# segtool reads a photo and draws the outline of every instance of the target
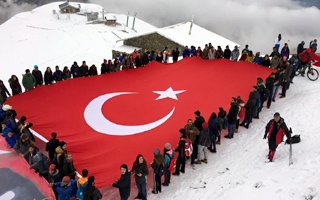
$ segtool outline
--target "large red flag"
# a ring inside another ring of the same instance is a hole
[[[49,86],[42,86],[31,91],[11,98],[7,102],[17,110],[19,116],[24,115],[34,124],[33,129],[48,139],[52,131],[57,131],[59,139],[67,142],[69,151],[73,154],[75,165],[78,171],[87,168],[91,174],[97,177],[96,182],[98,186],[108,186],[119,177],[119,168],[122,163],[127,163],[130,167],[137,154],[142,153],[150,164],[153,155],[153,151],[155,147],[163,148],[164,143],[171,142],[174,147],[179,137],[178,129],[186,124],[188,118],[194,118],[194,110],[200,110],[206,119],[221,106],[228,110],[231,97],[240,95],[246,100],[258,76],[264,78],[271,73],[269,69],[260,66],[242,62],[233,62],[225,60],[206,61],[198,58],[190,58],[171,65],[161,64],[154,62],[142,68],[86,78],[79,78],[65,81]]]

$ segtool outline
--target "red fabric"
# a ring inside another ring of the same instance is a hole
[[[285,130],[282,128],[280,128],[276,134],[276,145],[278,145],[283,142],[283,139],[285,134]],[[268,139],[270,139],[272,130],[275,122],[272,122],[269,128],[268,135]]]
[[[238,114],[240,121],[241,123],[244,119],[245,115],[245,110],[246,112],[245,107],[241,107],[241,108]]]
[[[302,62],[307,63],[315,60],[320,61],[320,56],[319,56],[312,51],[312,49],[308,48],[306,49],[298,55],[299,58]]]
[[[13,172],[18,174],[23,177],[24,177],[35,185],[42,194],[49,199],[53,199],[54,200],[55,198],[54,194],[47,181],[42,177],[41,177],[37,174],[36,174],[34,170],[31,170],[29,165],[25,159],[17,154],[13,149],[7,147],[7,144],[5,139],[1,136],[0,137],[0,150],[9,152],[11,153],[4,154],[0,154],[0,169],[3,168],[8,168],[12,170]],[[31,189],[27,183],[24,183],[24,188],[20,188],[14,192],[23,192],[28,191],[31,193],[33,192],[28,190],[30,190]],[[3,185],[0,187],[4,187],[8,189],[8,191],[12,190],[18,186],[16,186],[12,187],[9,182],[8,185]],[[14,177],[10,177],[11,180],[16,178]],[[0,196],[2,195],[1,193]]]
[[[153,150],[157,147],[161,149],[166,142],[170,142],[175,147],[179,139],[179,128],[184,127],[188,118],[194,118],[194,111],[198,109],[207,120],[213,111],[217,112],[219,106],[229,109],[231,97],[240,95],[246,101],[252,87],[256,82],[257,77],[265,78],[271,73],[270,69],[249,63],[228,61],[223,59],[217,60],[204,60],[195,57],[185,59],[174,64],[162,64],[154,62],[145,67],[92,77],[74,79],[60,82],[53,85],[39,87],[31,91],[9,98],[8,103],[16,109],[19,116],[26,115],[29,121],[34,123],[33,129],[49,140],[52,131],[58,132],[58,138],[68,143],[68,152],[73,153],[74,163],[78,171],[87,168],[90,175],[96,176],[96,183],[97,187],[108,186],[119,177],[119,165],[126,163],[131,166],[137,154],[141,153],[145,156],[147,163],[151,162],[153,155]],[[104,117],[115,123],[125,125],[140,125],[152,122],[163,117],[175,108],[171,117],[163,124],[151,130],[138,134],[126,136],[116,136],[99,133],[90,127],[84,119],[84,111],[88,104],[95,98],[101,95],[116,92],[137,92],[133,94],[127,94],[113,98],[104,103],[102,109]],[[177,95],[178,100],[167,98],[159,100],[154,100],[160,96],[152,91],[163,91],[170,87],[174,90],[187,90]]]
[[[320,67],[320,61],[318,62],[313,63],[314,66]]]

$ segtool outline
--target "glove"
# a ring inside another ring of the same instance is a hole
[[[264,135],[263,139],[266,139],[266,135]]]

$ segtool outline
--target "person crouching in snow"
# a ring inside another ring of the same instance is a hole
[[[162,155],[161,156],[160,151],[157,147],[154,152],[154,159],[151,165],[154,171],[154,190],[153,188],[152,193],[157,194],[159,192],[161,192],[161,178],[163,174],[164,164],[164,159]]]
[[[126,164],[122,164],[120,168],[121,172],[121,176],[119,180],[113,183],[112,186],[119,189],[120,195],[121,200],[126,200],[128,199],[130,195],[131,185],[131,174],[128,170],[128,166]]]
[[[168,186],[170,184],[171,172],[170,170],[171,162],[174,162],[173,157],[174,159],[174,154],[172,150],[171,145],[170,143],[166,143],[164,146],[164,154],[163,152],[164,158],[164,181],[163,186]]]
[[[290,131],[289,131],[283,118],[281,118],[280,114],[277,112],[276,112],[273,119],[269,121],[269,122],[266,127],[265,134],[263,139],[265,139],[268,137],[269,152],[268,157],[269,161],[272,162],[275,154],[276,149],[279,144],[283,142],[283,137],[285,134],[287,138],[291,138],[290,135]]]

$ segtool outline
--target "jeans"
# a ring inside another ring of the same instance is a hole
[[[280,86],[281,85],[278,85],[274,86],[272,97],[272,101],[273,99],[274,101],[277,94],[278,90]]]
[[[138,183],[136,182],[137,187],[138,191],[138,196],[143,200],[147,200],[147,193],[146,186],[146,182]]]
[[[207,147],[200,145],[198,147],[198,160],[202,160],[207,159]]]
[[[164,170],[164,183],[165,185],[169,185],[170,183],[171,173],[169,169],[169,165],[168,167],[165,167]],[[171,162],[174,162],[172,159]]]
[[[235,122],[234,124],[229,124],[228,127],[228,136],[229,138],[233,138],[236,126]]]
[[[176,163],[176,167],[175,174],[180,174],[180,172],[184,173],[185,171],[185,157],[183,157],[179,155],[178,155]]]

